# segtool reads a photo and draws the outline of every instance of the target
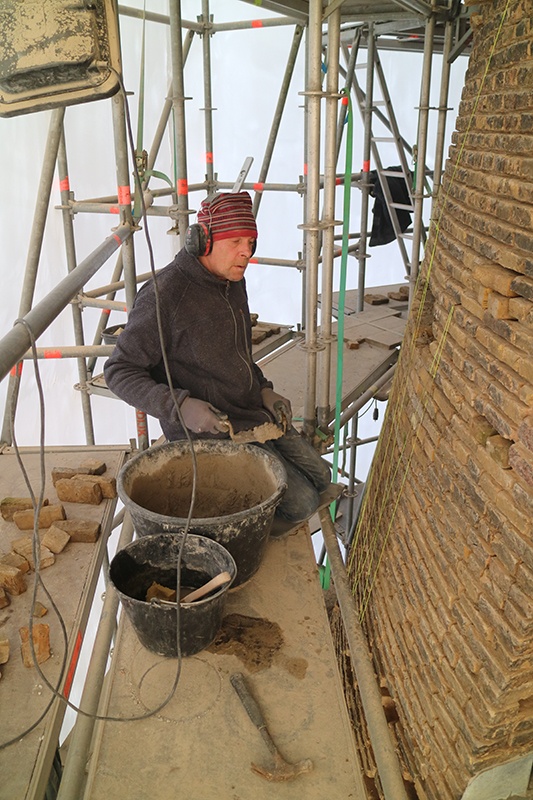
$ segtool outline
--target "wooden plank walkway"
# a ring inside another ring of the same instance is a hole
[[[229,593],[223,629],[228,631],[229,619],[241,632],[219,638],[219,644],[183,660],[182,672],[175,695],[161,712],[143,721],[98,723],[95,732],[84,799],[99,800],[125,796],[130,800],[186,798],[190,800],[282,800],[365,799],[365,794],[358,757],[344,699],[308,527],[304,525],[283,539],[270,540],[261,568],[247,584]],[[129,621],[123,615],[107,684],[106,701],[101,713],[124,716],[138,716],[157,706],[169,692],[176,674],[177,660],[158,657],[142,647]],[[308,758],[314,763],[313,771],[288,782],[272,784],[251,771],[251,761],[266,766],[271,758],[263,740],[244,710],[228,679],[234,672],[242,672],[261,707],[271,733],[285,758],[293,762]]]

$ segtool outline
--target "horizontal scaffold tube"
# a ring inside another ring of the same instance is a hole
[[[13,328],[0,341],[0,381],[4,378],[32,345],[30,331],[36,340],[39,337],[89,280],[132,233],[132,228],[128,225],[121,225],[32,309],[22,318],[23,322],[16,322]]]

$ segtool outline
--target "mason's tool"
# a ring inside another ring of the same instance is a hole
[[[309,759],[304,759],[293,764],[289,763],[283,758],[269,733],[260,708],[245,683],[242,673],[235,673],[230,678],[231,683],[250,718],[261,734],[274,760],[272,767],[263,767],[252,762],[251,767],[252,771],[269,781],[278,782],[293,780],[301,774],[309,772],[313,769],[313,762]]]
[[[182,603],[191,603],[203,597],[215,589],[231,580],[231,575],[226,571],[224,571],[215,576],[202,586],[186,594],[180,601]]]

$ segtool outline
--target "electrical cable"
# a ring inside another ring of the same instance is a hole
[[[39,570],[40,553],[37,547],[38,538],[38,520],[44,496],[45,479],[44,464],[44,417],[45,413],[44,394],[40,375],[33,331],[25,319],[17,319],[14,324],[24,324],[28,330],[30,335],[36,380],[40,401],[41,427],[40,451],[41,465],[41,491],[36,505],[33,490],[20,456],[20,452],[14,436],[15,409],[13,407],[11,420],[14,449],[35,509],[33,551],[36,576],[32,600],[30,623],[30,647],[35,666],[40,677],[52,693],[52,697],[40,717],[20,734],[8,741],[0,744],[0,751],[19,741],[35,729],[46,716],[56,698],[80,715],[99,721],[130,722],[150,718],[163,709],[173,697],[177,688],[182,670],[180,594],[181,584],[181,566],[184,549],[191,523],[197,491],[197,482],[198,472],[196,454],[191,436],[184,422],[173,384],[163,334],[160,304],[160,296],[156,279],[155,260],[152,243],[148,228],[148,221],[141,180],[136,163],[130,112],[126,92],[121,75],[117,71],[113,70],[117,76],[124,99],[124,105],[128,142],[132,156],[134,171],[134,180],[139,192],[144,231],[149,254],[150,267],[154,283],[154,289],[157,327],[165,373],[172,400],[180,423],[183,429],[190,448],[192,463],[191,499],[184,529],[177,556],[176,567],[176,650],[178,663],[174,682],[166,698],[155,708],[144,714],[133,717],[119,717],[89,713],[74,704],[58,690],[64,676],[66,664],[68,636],[63,618],[42,580]],[[65,649],[60,676],[57,686],[52,685],[38,664],[33,643],[33,625],[32,620],[38,583],[49,599],[58,618],[64,635]]]

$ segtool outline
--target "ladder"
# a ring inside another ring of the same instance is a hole
[[[355,69],[374,69],[379,82],[382,99],[368,98],[358,81],[354,71],[353,87],[358,107],[365,123],[367,103],[371,110],[370,124],[371,128],[370,134],[371,152],[381,188],[407,276],[411,275],[411,256],[406,246],[406,240],[412,240],[413,234],[408,230],[403,231],[397,214],[401,210],[415,214],[412,174],[409,167],[407,153],[412,159],[413,149],[400,133],[379,55],[375,46],[373,52],[373,62],[356,64]],[[394,170],[383,166],[379,144],[394,144],[397,153],[399,167]],[[403,178],[408,198],[408,202],[403,203],[393,200],[388,177]],[[380,121],[388,131],[387,135],[377,137],[372,129],[373,117]],[[421,225],[422,241],[426,242],[426,227]],[[362,225],[367,223],[363,220]]]

